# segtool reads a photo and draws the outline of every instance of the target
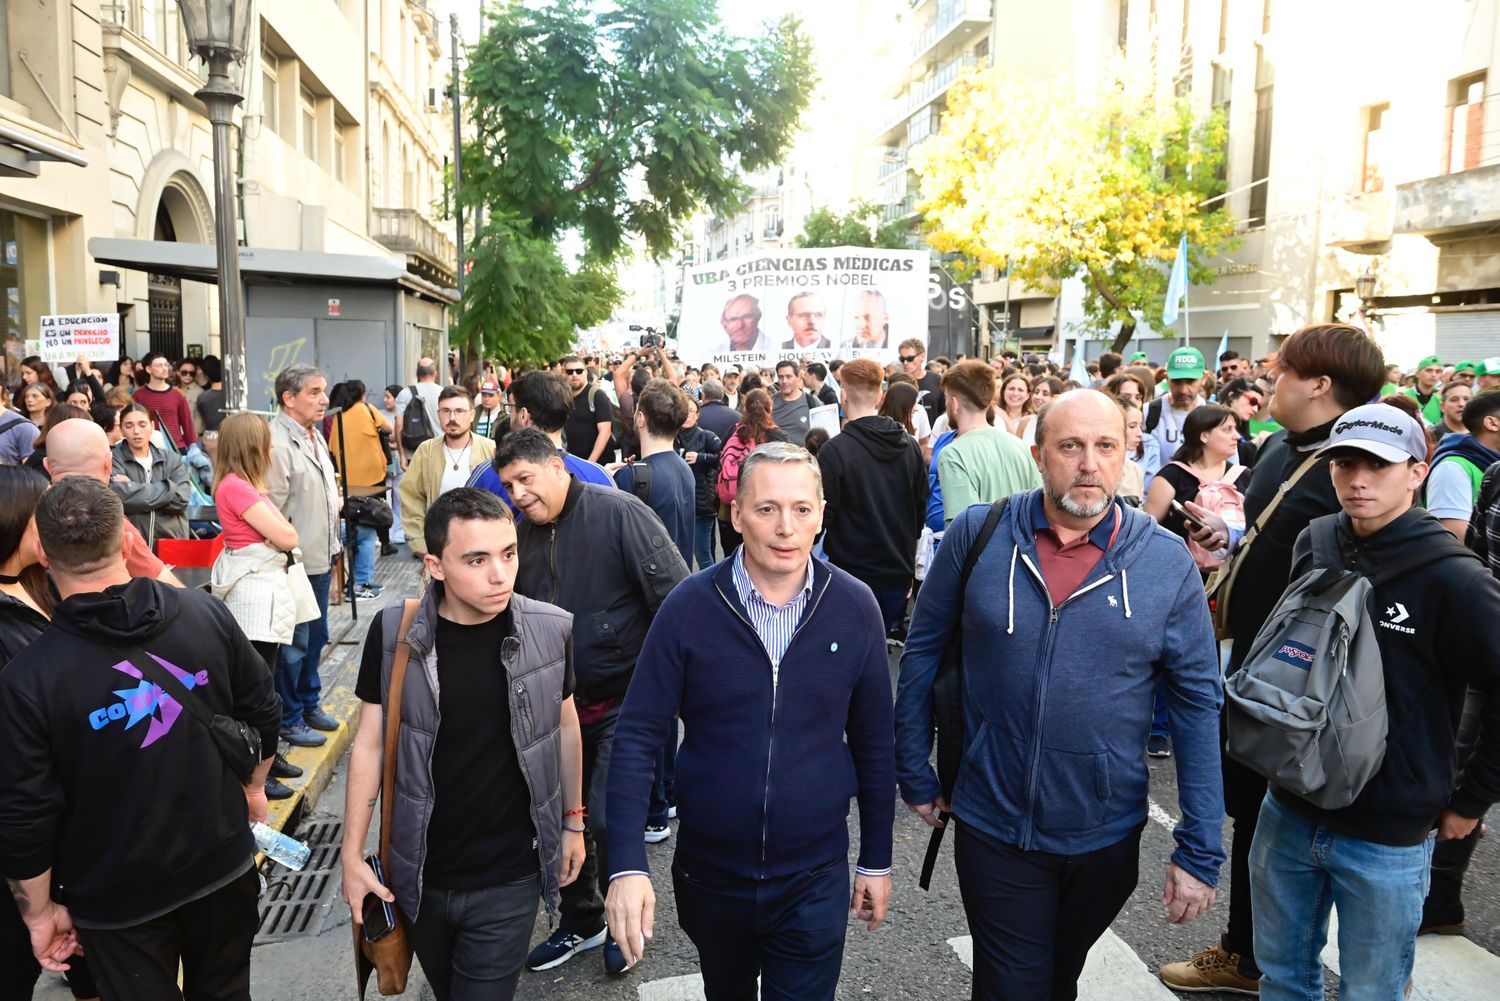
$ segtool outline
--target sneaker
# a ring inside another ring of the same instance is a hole
[[[1159,977],[1171,989],[1186,992],[1222,992],[1259,996],[1259,979],[1244,976],[1239,969],[1239,956],[1225,951],[1221,946],[1216,945],[1193,955],[1189,961],[1166,964],[1160,968]]]
[[[555,931],[545,940],[537,945],[527,957],[526,966],[533,971],[542,971],[554,968],[564,963],[580,952],[603,945],[607,937],[607,927],[588,937],[576,935],[560,928]]]
[[[398,550],[397,546],[393,543],[386,543],[381,545],[379,552],[381,556],[388,556],[395,555]]]
[[[358,600],[364,601],[373,600],[379,597],[380,591],[369,585],[362,585],[354,588],[353,597]]]
[[[1171,758],[1170,738],[1162,735],[1152,735],[1148,739],[1146,755],[1152,758]]]
[[[321,734],[314,731],[304,722],[291,727],[284,726],[279,730],[280,739],[293,746],[300,747],[320,747],[326,742],[326,738]]]
[[[676,805],[671,805],[668,810],[668,815],[669,819],[677,819],[678,815],[678,809]]]
[[[621,975],[628,971],[631,967],[625,962],[622,951],[612,936],[607,938],[604,946],[603,959],[605,972],[610,975],[617,976]]]
[[[669,838],[671,833],[670,828],[666,825],[653,825],[649,824],[645,827],[644,834],[644,843],[653,844],[661,842]]]
[[[290,798],[294,795],[293,790],[275,778],[268,778],[264,787],[266,796],[270,800],[280,800]]]
[[[304,711],[304,724],[312,729],[331,732],[338,729],[341,724],[319,707],[309,711]]]
[[[305,773],[302,768],[288,762],[284,755],[278,752],[271,767],[269,774],[276,778],[296,778],[301,776]]]

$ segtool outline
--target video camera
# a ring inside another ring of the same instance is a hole
[[[654,327],[631,324],[628,329],[634,332],[642,332],[639,339],[639,346],[643,348],[665,348],[665,336]]]

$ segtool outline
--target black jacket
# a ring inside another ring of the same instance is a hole
[[[29,646],[48,627],[48,620],[28,605],[8,595],[0,594],[0,669]]]
[[[724,443],[738,426],[741,419],[740,413],[721,401],[703,403],[700,412],[698,426],[716,435]]]
[[[624,491],[578,481],[572,478],[563,511],[555,521],[541,525],[524,519],[517,527],[520,563],[514,589],[524,596],[557,605],[573,614],[573,642],[577,703],[583,705],[624,696],[647,630],[667,593],[690,572],[659,518],[642,500]]]
[[[1500,582],[1427,511],[1415,507],[1375,534],[1361,540],[1353,534],[1346,514],[1336,515],[1340,550],[1347,568],[1373,567],[1417,552],[1452,552],[1452,558],[1432,560],[1375,588],[1369,613],[1376,630],[1383,664],[1388,727],[1385,757],[1380,768],[1351,805],[1339,810],[1323,810],[1281,789],[1274,790],[1279,800],[1314,822],[1351,837],[1391,845],[1420,845],[1446,806],[1474,819],[1500,798],[1500,699],[1485,700],[1480,741],[1455,792],[1455,739],[1467,685],[1489,691],[1500,684]],[[1297,540],[1292,576],[1296,578],[1319,565],[1312,552],[1310,529]]]
[[[27,879],[52,869],[55,895],[80,922],[130,924],[179,905],[246,871],[254,853],[243,788],[227,766],[207,728],[129,666],[123,651],[135,645],[193,679],[192,692],[213,712],[231,715],[258,730],[267,755],[275,748],[282,710],[268,668],[222,602],[202,592],[182,590],[139,577],[101,592],[75,595],[59,604],[51,626],[0,673],[0,865],[9,879]]]
[[[874,589],[890,589],[908,585],[913,577],[916,543],[921,533],[929,482],[919,446],[903,428],[887,417],[875,416],[851,420],[840,433],[822,446],[818,454],[826,501],[824,545],[828,560]]]
[[[717,516],[719,504],[715,490],[715,483],[722,443],[718,436],[702,427],[696,426],[679,431],[676,437],[676,447],[679,454],[691,452],[698,454],[696,460],[690,467],[695,482],[695,512],[698,517]]]
[[[1228,672],[1236,670],[1251,647],[1257,634],[1289,583],[1294,543],[1312,519],[1341,511],[1326,461],[1319,460],[1286,496],[1243,558],[1245,562],[1237,577],[1229,610],[1230,625],[1234,642]],[[1302,463],[1327,440],[1333,422],[1301,434],[1289,442],[1287,430],[1279,431],[1267,439],[1260,451],[1244,502],[1247,526],[1253,525],[1286,481],[1291,478]]]

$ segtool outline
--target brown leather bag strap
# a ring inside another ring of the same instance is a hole
[[[389,873],[389,859],[398,737],[404,680],[411,652],[407,636],[419,606],[419,599],[407,599],[404,604],[389,682],[384,721],[385,725],[381,795],[380,859]]]

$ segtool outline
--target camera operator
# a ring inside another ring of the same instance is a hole
[[[658,375],[677,385],[679,377],[668,354],[659,346],[643,344],[639,349],[627,351],[623,360],[614,368],[613,379],[621,415],[622,439],[617,442],[622,460],[628,461],[639,454],[639,440],[634,436],[636,395],[654,375]],[[642,337],[643,342],[649,337],[661,337],[653,332]]]

